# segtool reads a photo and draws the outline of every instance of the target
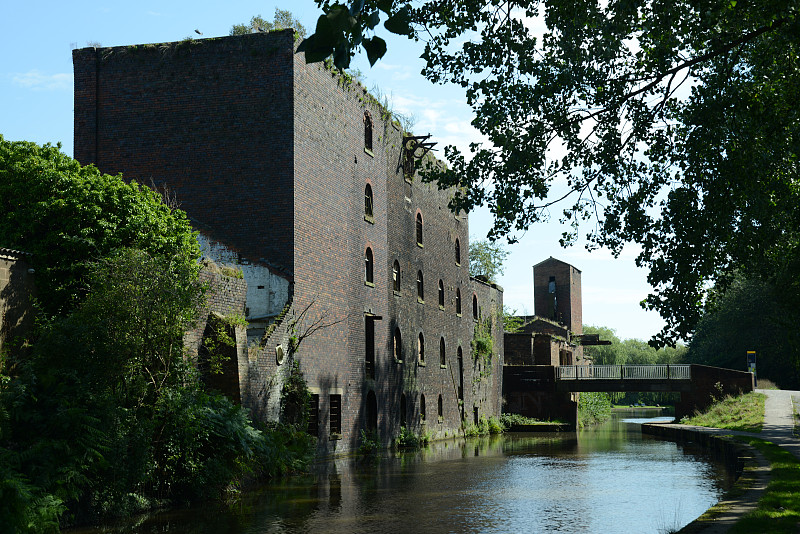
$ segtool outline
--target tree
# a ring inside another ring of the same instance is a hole
[[[310,62],[332,55],[337,66],[346,66],[356,49],[363,46],[371,63],[383,55],[375,34],[383,17],[388,31],[425,41],[423,74],[432,82],[462,85],[474,113],[473,124],[490,142],[472,144],[469,156],[451,146],[444,149],[449,167],[428,169],[425,179],[438,181],[440,187],[457,186],[450,208],[467,210],[485,203],[496,217],[490,238],[509,237],[558,211],[567,228],[561,244],[575,241],[581,221],[593,220],[587,235],[589,248],[605,246],[617,255],[627,242],[641,246],[636,264],[649,268],[648,282],[655,288],[642,305],[660,312],[667,324],[655,340],[663,344],[690,337],[700,317],[706,290],[714,282],[724,285],[737,268],[769,274],[789,265],[788,279],[798,279],[800,250],[800,195],[796,164],[800,134],[800,38],[797,5],[789,0],[758,2],[707,0],[697,2],[554,0],[509,1],[429,0],[419,3],[389,0],[356,1],[351,8],[326,0],[317,0],[324,12],[313,34],[301,46]],[[791,295],[800,304],[800,290]]]
[[[276,8],[273,23],[264,19],[259,15],[253,16],[249,24],[234,24],[230,31],[230,35],[243,35],[251,33],[264,32],[286,29],[294,29],[297,37],[303,38],[306,34],[306,29],[300,22],[296,20],[290,11]]]
[[[502,244],[485,240],[471,240],[469,244],[469,265],[470,275],[474,277],[482,277],[491,282],[496,282],[497,276],[503,274],[503,264],[509,253],[503,248]]]
[[[157,256],[173,258],[179,268],[197,271],[200,251],[198,242],[184,213],[167,207],[156,192],[132,182],[126,184],[121,177],[102,174],[93,166],[83,166],[60,151],[60,146],[38,145],[28,142],[9,142],[0,137],[0,246],[17,249],[32,253],[30,264],[35,270],[39,304],[48,315],[66,314],[84,300],[89,287],[88,280],[91,265],[123,248],[137,248]]]

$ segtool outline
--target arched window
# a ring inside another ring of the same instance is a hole
[[[474,293],[473,295],[473,299],[472,306],[473,310],[472,311],[474,320],[478,320],[479,316],[478,309],[478,304],[477,297]]]
[[[365,282],[370,284],[374,283],[374,261],[373,254],[371,248],[367,247],[365,254]]]
[[[426,402],[425,395],[421,393],[420,400],[420,418],[421,422],[424,422],[426,418]]]
[[[393,339],[393,351],[394,357],[397,362],[403,362],[402,351],[402,343],[400,329],[396,327]]]
[[[457,288],[456,293],[456,311],[457,315],[461,315],[462,311],[461,302],[461,297],[460,290],[461,289]]]
[[[455,263],[458,265],[462,264],[461,263],[461,251],[460,242],[458,238],[457,238],[455,242]]]
[[[423,221],[421,213],[416,213],[416,242],[419,246],[423,246]]]
[[[397,260],[395,260],[393,266],[392,274],[392,278],[393,290],[400,293],[400,269],[399,264]]]
[[[373,146],[373,123],[371,115],[369,111],[365,110],[364,115],[364,145],[366,150],[372,150]]]
[[[457,356],[458,378],[458,389],[457,391],[459,400],[463,400],[463,352],[461,347],[459,346],[457,350]]]
[[[373,200],[373,194],[372,189],[370,184],[366,184],[365,189],[365,202],[364,213],[365,217],[372,218],[374,217]]]
[[[437,413],[439,422],[443,422],[443,399],[441,394],[438,395],[437,409]]]
[[[445,298],[443,281],[440,279],[438,283],[438,302],[440,307],[444,309],[445,302]]]
[[[421,331],[418,337],[418,360],[421,364],[425,362],[425,349],[424,336]]]
[[[440,345],[439,349],[440,357],[440,365],[442,366],[446,366],[446,358],[445,341],[443,337],[441,337],[440,340]]]
[[[422,271],[420,270],[417,277],[417,285],[418,301],[424,302],[424,283]]]
[[[374,391],[370,390],[366,398],[366,427],[368,431],[373,432],[377,431],[377,405],[376,396]]]
[[[401,427],[407,427],[407,419],[406,415],[407,411],[407,405],[406,396],[403,392],[400,399],[400,423]]]

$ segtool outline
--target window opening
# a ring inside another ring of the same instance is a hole
[[[426,402],[425,395],[421,393],[420,400],[420,418],[421,422],[424,422],[426,418]]]
[[[445,302],[445,298],[443,281],[440,279],[438,283],[438,298],[439,306],[444,309]]]
[[[394,357],[397,362],[403,362],[402,353],[402,343],[400,329],[396,327],[393,339],[393,351]]]
[[[365,282],[370,284],[374,283],[374,277],[373,279],[374,271],[374,261],[372,249],[368,247],[365,253]]]
[[[367,110],[365,110],[364,115],[364,145],[366,150],[372,150],[373,146],[373,121],[370,112]]]
[[[374,320],[372,316],[365,316],[365,373],[367,378],[371,379],[375,379],[375,335]]]
[[[392,274],[393,290],[400,293],[400,269],[399,264],[397,260],[395,260],[393,266]]]
[[[366,184],[365,189],[365,202],[364,213],[365,217],[372,218],[374,217],[373,200],[373,194],[372,189],[370,184]]]
[[[458,377],[458,399],[463,401],[463,352],[461,347],[459,346],[457,350],[457,355]]]
[[[308,428],[307,430],[310,435],[314,436],[318,436],[319,408],[319,394],[312,394],[311,397],[309,415]]]
[[[460,242],[458,238],[457,238],[455,242],[455,263],[458,265],[462,264],[461,263],[461,251]]]
[[[341,435],[341,397],[340,393],[335,395],[330,395],[329,402],[329,413],[330,431],[331,435]]]
[[[424,283],[422,271],[420,270],[417,277],[417,285],[418,301],[424,302]]]
[[[377,432],[377,404],[375,392],[371,390],[368,393],[366,400],[366,427],[368,431],[373,432]]]
[[[423,221],[421,213],[417,213],[416,218],[416,241],[417,245],[422,246],[423,244]]]
[[[461,297],[460,290],[461,289],[457,288],[456,293],[456,313],[457,315],[461,315],[462,311],[461,302]]]
[[[421,331],[418,338],[418,359],[420,363],[425,363],[425,353],[424,340],[424,336]]]
[[[479,422],[479,409],[476,405],[473,408],[473,417],[474,425],[478,426]]]
[[[473,295],[473,300],[472,304],[473,310],[473,316],[474,320],[478,320],[479,316],[478,309],[477,295]]]
[[[443,421],[443,399],[441,394],[438,395],[437,407],[437,411],[438,421],[441,422]]]
[[[443,337],[441,337],[439,346],[440,345],[439,349],[440,357],[440,364],[442,367],[446,366],[446,358],[445,345],[445,341]]]

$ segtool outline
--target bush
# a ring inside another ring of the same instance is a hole
[[[604,422],[610,418],[611,412],[611,401],[608,393],[594,392],[584,392],[580,394],[578,406],[578,426],[582,428],[586,426],[594,425]]]
[[[430,437],[427,433],[420,434],[416,434],[411,430],[406,427],[401,427],[400,435],[395,438],[394,445],[396,450],[417,450],[428,445]]]

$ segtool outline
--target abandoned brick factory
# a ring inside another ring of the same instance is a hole
[[[282,384],[296,360],[313,395],[310,429],[318,438],[318,453],[340,454],[357,448],[363,430],[374,430],[385,445],[404,427],[440,438],[457,434],[462,422],[500,414],[503,360],[502,289],[469,276],[467,214],[453,214],[447,207],[452,192],[422,181],[415,172],[415,159],[430,158],[428,142],[407,132],[357,83],[321,64],[308,65],[295,50],[293,31],[286,31],[164,44],[75,50],[75,158],[83,164],[93,163],[102,171],[170,190],[199,233],[212,290],[204,320],[186,337],[190,353],[202,352],[203,338],[217,331],[214,325],[227,324],[236,341],[223,374],[213,378],[213,385],[250,409],[255,418],[271,421],[278,417]],[[247,327],[225,322],[225,317],[244,315]],[[482,336],[484,351],[472,349],[475,335]],[[242,279],[225,273],[242,272]]]

